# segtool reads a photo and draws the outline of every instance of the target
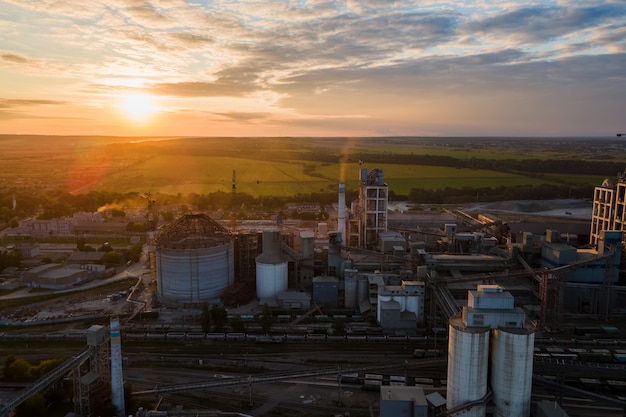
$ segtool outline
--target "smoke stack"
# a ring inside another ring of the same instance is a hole
[[[115,317],[110,319],[111,356],[111,399],[113,406],[115,406],[117,410],[117,417],[124,417],[125,415],[124,393],[123,386],[122,363],[121,344],[119,318]]]
[[[345,191],[345,183],[340,181],[338,192],[338,229],[341,239],[343,246],[347,240],[346,231],[346,214]]]

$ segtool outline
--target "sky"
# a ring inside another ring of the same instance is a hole
[[[0,134],[213,136],[611,136],[626,131],[626,1],[564,0],[545,1],[325,0],[89,0],[0,0]]]

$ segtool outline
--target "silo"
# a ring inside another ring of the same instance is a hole
[[[259,299],[270,298],[275,298],[278,293],[288,290],[288,263],[281,250],[281,240],[280,231],[276,229],[271,229],[263,232],[263,252],[256,259],[256,284],[257,296]]]
[[[486,327],[465,327],[461,317],[454,317],[450,319],[449,330],[447,383],[447,409],[451,410],[469,403],[483,399],[487,393],[489,350],[489,335],[490,329]],[[484,405],[476,405],[455,415],[466,417],[484,417],[486,412]]]
[[[495,407],[494,417],[529,417],[531,409],[531,397],[533,366],[534,340],[534,328],[501,328],[492,330],[491,339],[491,361],[490,377]]]
[[[218,299],[226,288],[234,283],[234,247],[233,240],[229,232],[224,228],[204,214],[188,214],[180,218],[156,237],[156,248],[157,296],[163,304],[171,306],[183,306],[187,304],[200,304]]]

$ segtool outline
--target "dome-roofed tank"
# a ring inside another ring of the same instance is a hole
[[[232,236],[226,229],[204,214],[188,214],[181,217],[157,236],[156,241],[156,252],[157,296],[163,304],[172,306],[197,305],[217,299],[226,288],[234,283],[234,248]]]

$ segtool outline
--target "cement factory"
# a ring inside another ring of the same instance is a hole
[[[427,384],[371,377],[373,370],[353,369],[355,378],[380,390],[380,416],[550,417],[567,415],[556,401],[533,401],[532,387],[548,369],[558,376],[568,366],[614,381],[624,380],[626,346],[609,335],[620,330],[606,323],[624,315],[620,270],[625,222],[617,220],[615,206],[624,208],[624,177],[615,186],[608,180],[594,191],[593,214],[588,244],[572,244],[569,235],[553,228],[537,232],[516,231],[501,218],[486,214],[470,214],[458,209],[444,211],[444,216],[423,221],[390,215],[389,189],[381,169],[359,169],[358,199],[347,204],[345,183],[338,184],[338,198],[329,221],[310,228],[279,222],[239,223],[235,229],[204,214],[185,214],[154,232],[147,249],[150,283],[156,304],[143,306],[143,311],[162,308],[170,311],[199,309],[205,304],[222,306],[253,321],[268,306],[279,320],[272,332],[278,342],[327,340],[332,342],[415,341],[414,361],[427,361],[447,354],[447,375],[440,388],[429,390]],[[124,331],[124,322],[112,317],[109,338],[103,326],[93,326],[86,331],[88,349],[54,375],[75,374],[76,415],[90,416],[96,401],[109,396],[121,416],[136,411],[124,409],[121,338],[156,338],[157,333]],[[590,371],[598,364],[582,354],[599,353],[582,346],[581,340],[611,339],[610,363],[602,372]],[[235,340],[263,340],[259,334],[200,333],[196,327],[193,332],[162,333],[162,337]],[[7,416],[25,394],[1,403],[0,415]],[[439,346],[417,349],[419,342],[431,339],[439,336]],[[346,334],[334,334],[332,321],[345,321]],[[543,356],[546,343],[559,349],[562,356]],[[612,400],[616,408],[626,406],[624,393]],[[557,334],[580,335],[581,339],[554,340]],[[168,392],[165,385],[151,392]],[[313,319],[316,326],[307,326],[306,319]],[[335,372],[320,369],[319,375]],[[43,386],[56,377],[50,375]]]

